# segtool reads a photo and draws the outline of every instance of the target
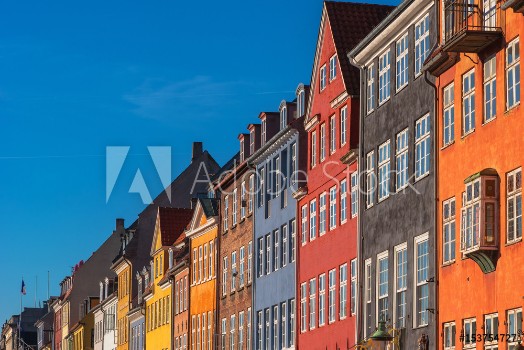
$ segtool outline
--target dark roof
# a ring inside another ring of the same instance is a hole
[[[369,4],[345,2],[340,2],[326,1],[325,5],[336,49],[339,56],[339,64],[348,94],[353,95],[359,95],[359,70],[355,67],[351,66],[346,56],[349,51],[353,48],[395,8],[393,6]]]
[[[219,211],[219,205],[218,207],[219,200],[215,198],[199,198],[199,200],[202,206],[204,214],[205,214],[207,218],[211,217],[218,216]]]
[[[173,208],[159,207],[158,210],[160,228],[161,232],[162,246],[167,246],[171,245],[178,239],[180,235],[184,230],[191,219],[193,214],[193,210],[185,208]]]

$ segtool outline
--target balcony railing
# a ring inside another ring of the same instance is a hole
[[[500,4],[495,0],[483,0],[483,4],[482,8],[470,0],[452,0],[446,2],[444,12],[444,37],[445,41],[444,46],[444,51],[457,52],[471,52],[478,53],[502,37],[502,31],[500,27],[500,15],[501,17]]]

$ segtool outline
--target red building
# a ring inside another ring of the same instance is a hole
[[[359,74],[357,69],[351,66],[345,55],[378,24],[393,9],[388,6],[348,3],[324,2],[311,81],[311,91],[307,105],[305,127],[308,134],[308,174],[307,185],[296,192],[295,196],[299,201],[297,217],[302,239],[298,249],[297,284],[298,348],[303,349],[344,349],[353,346],[356,338],[357,242],[357,178],[359,97]]]

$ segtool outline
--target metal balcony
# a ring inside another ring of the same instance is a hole
[[[500,27],[500,15],[501,17],[500,4],[495,0],[483,0],[483,9],[478,5],[469,0],[452,0],[445,3],[444,14],[445,18],[444,27],[444,51],[453,52],[478,53],[498,40],[502,37],[502,31]]]

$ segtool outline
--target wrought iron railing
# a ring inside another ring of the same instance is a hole
[[[464,33],[468,31],[500,31],[500,3],[496,0],[483,0],[482,8],[477,4],[470,0],[453,0],[446,1],[444,10],[445,36],[445,40],[448,41],[452,39],[456,36]]]

